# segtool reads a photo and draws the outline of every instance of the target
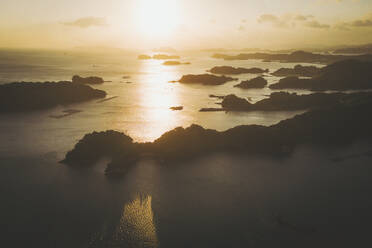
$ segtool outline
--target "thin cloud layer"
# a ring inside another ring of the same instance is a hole
[[[70,22],[64,22],[61,24],[68,26],[72,26],[82,28],[87,28],[97,26],[107,26],[106,20],[105,18],[97,17],[83,17],[85,18],[80,18],[74,21]]]
[[[327,24],[323,24],[316,20],[314,16],[310,15],[306,15],[296,14],[298,15],[291,14],[287,14],[280,16],[278,16],[270,14],[263,14],[258,18],[258,22],[262,24],[268,23],[278,28],[286,28],[295,27],[299,25],[302,26],[310,28],[321,29],[326,29],[331,27]]]
[[[306,27],[315,28],[322,29],[326,29],[330,28],[330,25],[326,24],[322,24],[315,20],[307,22],[305,24]]]
[[[363,17],[350,22],[341,22],[336,24],[335,27],[336,29],[348,31],[357,28],[371,28],[372,26],[372,13],[369,14]]]

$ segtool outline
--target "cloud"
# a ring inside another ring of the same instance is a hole
[[[282,17],[280,17],[270,14],[263,14],[258,18],[258,22],[262,24],[267,23],[269,23],[276,27],[280,27],[283,28],[288,27],[288,24],[286,18]]]
[[[105,18],[97,17],[83,17],[85,18],[80,18],[74,21],[70,22],[64,22],[61,24],[68,26],[72,26],[82,28],[87,28],[97,26],[107,26],[106,20]]]
[[[361,18],[348,22],[340,22],[334,25],[335,28],[340,30],[349,31],[352,29],[359,28],[371,28],[372,26],[372,13],[369,14]]]
[[[279,18],[277,16],[269,14],[265,14],[261,15],[258,19],[258,22],[261,23],[269,22],[274,23],[278,22],[279,20]]]
[[[315,17],[311,15],[303,16],[305,15],[296,15],[294,18],[295,21],[306,21],[310,19],[312,19]]]
[[[311,21],[309,21],[304,24],[304,26],[311,28],[326,29],[330,28],[330,25],[326,24],[322,24],[315,20]]]
[[[351,30],[350,27],[349,23],[345,22],[340,22],[334,25],[335,30],[336,29],[344,31],[349,31]]]
[[[353,21],[351,25],[354,27],[372,27],[372,19],[367,19],[365,20],[359,20]]]
[[[275,27],[280,28],[286,28],[295,27],[299,25],[311,28],[323,29],[330,28],[330,25],[326,24],[323,24],[317,21],[313,15],[290,14],[286,14],[281,16],[278,16],[270,14],[263,14],[258,18],[258,22],[262,24],[267,23],[271,24]]]

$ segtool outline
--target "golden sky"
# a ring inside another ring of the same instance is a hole
[[[0,22],[0,47],[25,48],[65,48],[95,46],[110,46],[131,49],[144,49],[169,46],[179,49],[220,48],[244,48],[253,47],[277,49],[342,45],[359,44],[372,42],[372,0],[212,0],[66,0],[62,1],[52,0],[2,0],[0,4],[1,9]]]

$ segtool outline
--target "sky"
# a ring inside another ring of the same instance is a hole
[[[130,49],[146,49],[160,47],[173,47],[177,49],[238,48],[258,48],[281,49],[312,47],[321,47],[372,43],[372,0],[212,0],[50,0],[0,0],[0,47],[17,48],[54,48],[93,47],[97,46]]]

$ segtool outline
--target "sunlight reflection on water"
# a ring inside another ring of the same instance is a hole
[[[148,124],[149,128],[145,128],[144,132],[146,137],[151,139],[155,139],[162,135],[163,133],[177,125],[183,125],[182,121],[177,117],[177,113],[171,110],[170,107],[178,106],[180,105],[180,101],[178,88],[173,86],[169,81],[173,80],[178,77],[178,72],[175,67],[163,68],[159,61],[147,61],[142,64],[141,70],[147,72],[142,77],[143,82],[140,86],[138,97],[139,97],[139,104],[144,107],[144,111],[140,114],[142,115],[141,119]]]
[[[158,240],[156,231],[156,227],[154,223],[153,217],[154,215],[152,209],[152,196],[139,196],[133,201],[129,203],[124,206],[123,214],[121,218],[115,234],[114,235],[113,239],[117,241],[124,241],[129,243],[133,247],[158,247]]]

